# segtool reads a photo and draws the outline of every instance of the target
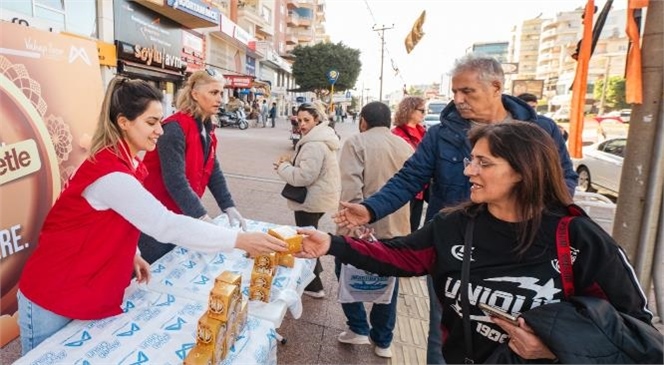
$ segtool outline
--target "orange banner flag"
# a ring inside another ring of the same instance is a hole
[[[645,8],[648,4],[648,0],[628,0],[627,20],[626,33],[631,42],[631,46],[629,49],[626,62],[626,75],[625,94],[627,103],[642,104],[643,99],[642,80],[642,74],[641,53],[639,29],[634,18],[634,13],[635,9]]]
[[[592,50],[592,38],[594,7],[594,0],[588,0],[585,8],[583,22],[583,34],[577,60],[577,65],[575,77],[573,84],[570,114],[570,126],[568,146],[571,157],[579,158],[582,157],[582,135],[584,126],[584,113],[585,99],[587,90],[588,68]]]

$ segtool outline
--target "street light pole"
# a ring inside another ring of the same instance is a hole
[[[389,27],[383,26],[379,28],[375,25],[371,28],[375,31],[379,31],[380,33],[381,45],[381,55],[380,76],[379,100],[381,102],[382,102],[383,82],[383,75],[384,53],[384,36],[385,30],[393,29],[395,24],[391,24],[393,25]]]

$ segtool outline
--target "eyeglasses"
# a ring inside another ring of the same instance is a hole
[[[417,110],[424,114],[426,113],[426,110],[422,108],[418,108],[414,110]]]
[[[498,165],[497,163],[489,162],[484,160],[478,159],[471,159],[473,160],[466,158],[463,159],[464,169],[466,169],[470,166],[472,166],[474,170],[479,172],[483,169],[485,169]]]
[[[217,73],[215,69],[209,68],[205,68],[205,70],[209,76],[216,77],[217,75]]]

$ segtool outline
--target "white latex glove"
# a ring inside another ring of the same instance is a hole
[[[243,231],[246,231],[246,221],[235,207],[228,207],[224,212],[228,217],[229,223],[232,227],[234,226],[236,221]]]

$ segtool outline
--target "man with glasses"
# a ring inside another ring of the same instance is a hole
[[[457,60],[451,73],[454,101],[449,103],[441,113],[441,123],[429,129],[413,155],[399,172],[378,192],[359,204],[341,202],[343,208],[334,217],[336,223],[343,227],[352,227],[374,222],[397,210],[416,195],[424,184],[431,180],[429,204],[426,215],[427,222],[441,209],[469,199],[470,187],[468,177],[464,176],[464,158],[470,158],[470,144],[467,137],[468,130],[474,125],[517,120],[527,123],[535,123],[552,136],[558,148],[568,190],[573,195],[578,177],[574,170],[563,139],[557,126],[550,120],[539,118],[535,111],[523,101],[510,95],[503,95],[504,74],[500,63],[491,57],[471,53]],[[438,299],[430,300],[429,336],[427,350],[427,364],[443,364],[442,350],[441,308]],[[430,275],[427,281],[430,294],[435,292]]]

